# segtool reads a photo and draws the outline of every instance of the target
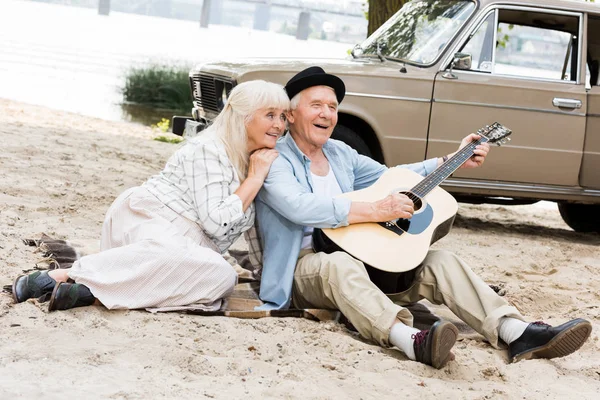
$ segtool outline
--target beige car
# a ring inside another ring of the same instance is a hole
[[[344,79],[348,93],[339,110],[339,122],[334,135],[360,152],[390,166],[417,161],[453,152],[466,134],[497,121],[513,130],[512,143],[494,150],[483,168],[459,171],[442,185],[462,201],[526,204],[542,200],[557,201],[564,220],[576,231],[600,231],[600,83],[598,78],[600,59],[600,6],[592,3],[556,0],[539,1],[463,0],[412,0],[363,43],[356,45],[348,59],[256,59],[199,65],[189,73],[194,99],[193,119],[174,118],[174,133],[195,135],[223,106],[232,87],[241,81],[264,79],[284,84],[295,73],[311,65],[318,65]]]

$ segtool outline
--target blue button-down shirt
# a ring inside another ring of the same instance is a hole
[[[280,155],[273,163],[267,178],[256,199],[256,210],[263,253],[263,265],[260,292],[260,298],[265,304],[258,309],[286,309],[290,304],[295,266],[300,252],[304,227],[333,228],[347,226],[351,203],[350,199],[322,197],[313,193],[313,185],[310,169],[311,161],[298,147],[289,133],[278,141],[276,148]],[[373,184],[387,170],[385,166],[367,157],[360,155],[353,149],[341,141],[329,139],[322,148],[343,193],[363,189]],[[437,166],[437,159],[431,159],[423,162],[398,166],[410,169],[424,176],[432,172]]]

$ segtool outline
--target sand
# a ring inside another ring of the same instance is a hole
[[[507,298],[531,320],[544,320],[554,325],[579,316],[590,320],[595,331],[580,351],[562,359],[527,361],[508,365],[506,351],[494,349],[479,336],[464,338],[455,345],[456,359],[440,371],[406,359],[400,352],[369,343],[335,322],[318,323],[303,319],[282,319],[242,320],[220,317],[204,317],[174,313],[153,314],[143,311],[109,311],[99,306],[49,313],[46,305],[30,300],[16,306],[9,295],[0,293],[0,399],[108,398],[113,399],[188,398],[366,399],[429,398],[491,399],[502,398],[553,399],[592,399],[600,397],[600,235],[575,233],[563,223],[556,210],[531,206],[461,205],[452,233],[434,246],[454,250],[488,283],[504,286]],[[143,181],[158,171],[177,146],[152,140],[160,132],[136,124],[110,122],[0,99],[0,284],[8,284],[24,270],[33,268],[41,255],[22,243],[23,238],[38,237],[42,232],[78,243],[89,252],[97,250],[101,224],[107,207],[120,192]]]

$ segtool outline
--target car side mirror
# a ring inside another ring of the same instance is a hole
[[[460,70],[467,70],[471,69],[472,63],[472,58],[471,54],[456,52],[453,61],[451,62],[449,71],[445,72],[442,76],[447,79],[457,79],[458,77],[453,72],[453,68]]]

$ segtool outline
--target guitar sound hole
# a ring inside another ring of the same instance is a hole
[[[379,225],[401,236],[404,232],[409,232],[411,229],[411,225],[414,221],[413,222],[413,218],[407,219],[400,218],[395,220],[384,222],[380,222]],[[414,209],[415,213],[423,208],[423,203],[422,199],[413,193],[408,191],[398,191],[399,194],[404,194],[412,200],[414,204]]]
[[[396,224],[401,230],[405,232],[409,231],[411,223],[411,220],[409,219],[398,219],[396,222]]]
[[[398,193],[403,194],[410,198],[413,201],[414,205],[414,211],[416,212],[422,208],[423,204],[422,199],[413,193],[411,192],[400,192]]]

